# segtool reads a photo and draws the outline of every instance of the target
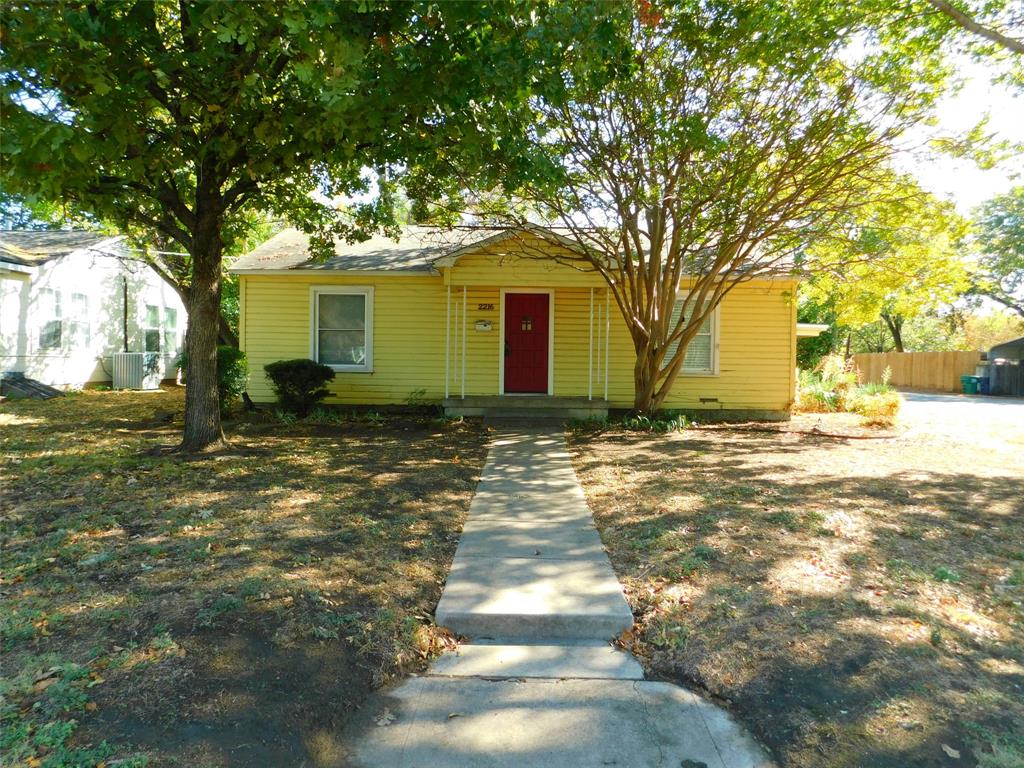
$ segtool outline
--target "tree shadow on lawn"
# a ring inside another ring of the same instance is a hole
[[[943,744],[969,761],[994,733],[1012,741],[1024,736],[1024,616],[1021,586],[1012,584],[1024,558],[1024,523],[1020,475],[931,470],[931,456],[894,441],[879,458],[879,447],[812,438],[766,438],[726,433],[714,438],[686,435],[672,440],[617,436],[575,441],[576,464],[616,569],[623,579],[638,623],[636,648],[652,676],[694,684],[729,702],[787,766],[951,766],[967,764],[950,756]]]
[[[261,427],[258,434],[234,436],[235,450],[198,458],[147,455],[149,449],[174,435],[169,429],[111,430],[103,408],[67,432],[46,428],[43,406],[5,406],[5,415],[40,417],[36,422],[11,425],[3,440],[12,450],[4,496],[5,601],[11,609],[2,621],[8,706],[2,711],[4,727],[33,729],[14,747],[40,757],[56,752],[39,741],[46,729],[74,718],[80,726],[67,745],[84,748],[105,739],[150,756],[150,764],[259,765],[337,765],[344,759],[333,733],[373,687],[402,672],[421,667],[447,640],[429,623],[486,453],[486,431],[478,425],[437,426],[410,434],[404,426]],[[56,664],[60,683],[40,688],[37,676]],[[133,411],[177,406],[174,398],[158,398]]]

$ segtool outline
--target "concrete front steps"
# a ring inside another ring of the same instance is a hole
[[[555,397],[544,395],[502,395],[498,396],[471,396],[446,398],[443,402],[445,415],[456,417],[462,416],[481,417],[492,419],[559,421],[607,418],[609,402],[602,399],[590,399],[582,397]]]
[[[428,674],[432,676],[451,677],[475,677],[491,679],[595,679],[643,680],[643,669],[632,655],[616,649],[609,644],[558,644],[550,641],[546,643],[529,645],[501,643],[463,644],[457,651],[447,653],[435,661]]]

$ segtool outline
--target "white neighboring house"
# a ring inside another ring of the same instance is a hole
[[[112,381],[112,352],[155,352],[160,378],[174,378],[173,360],[182,347],[187,315],[178,293],[147,264],[132,256],[121,238],[83,231],[18,231],[0,231],[0,375],[19,374],[50,386],[65,389]]]

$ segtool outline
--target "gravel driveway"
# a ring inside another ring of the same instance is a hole
[[[900,420],[912,434],[934,437],[940,437],[986,450],[1024,450],[1024,398],[1016,398],[913,392],[902,392],[905,402],[900,414]]]

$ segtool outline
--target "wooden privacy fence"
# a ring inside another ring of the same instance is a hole
[[[854,362],[861,374],[862,382],[881,383],[883,373],[887,367],[891,370],[890,384],[899,387],[957,392],[961,390],[960,375],[975,375],[977,365],[981,359],[981,353],[974,351],[951,351],[953,352],[868,353],[852,355]]]

